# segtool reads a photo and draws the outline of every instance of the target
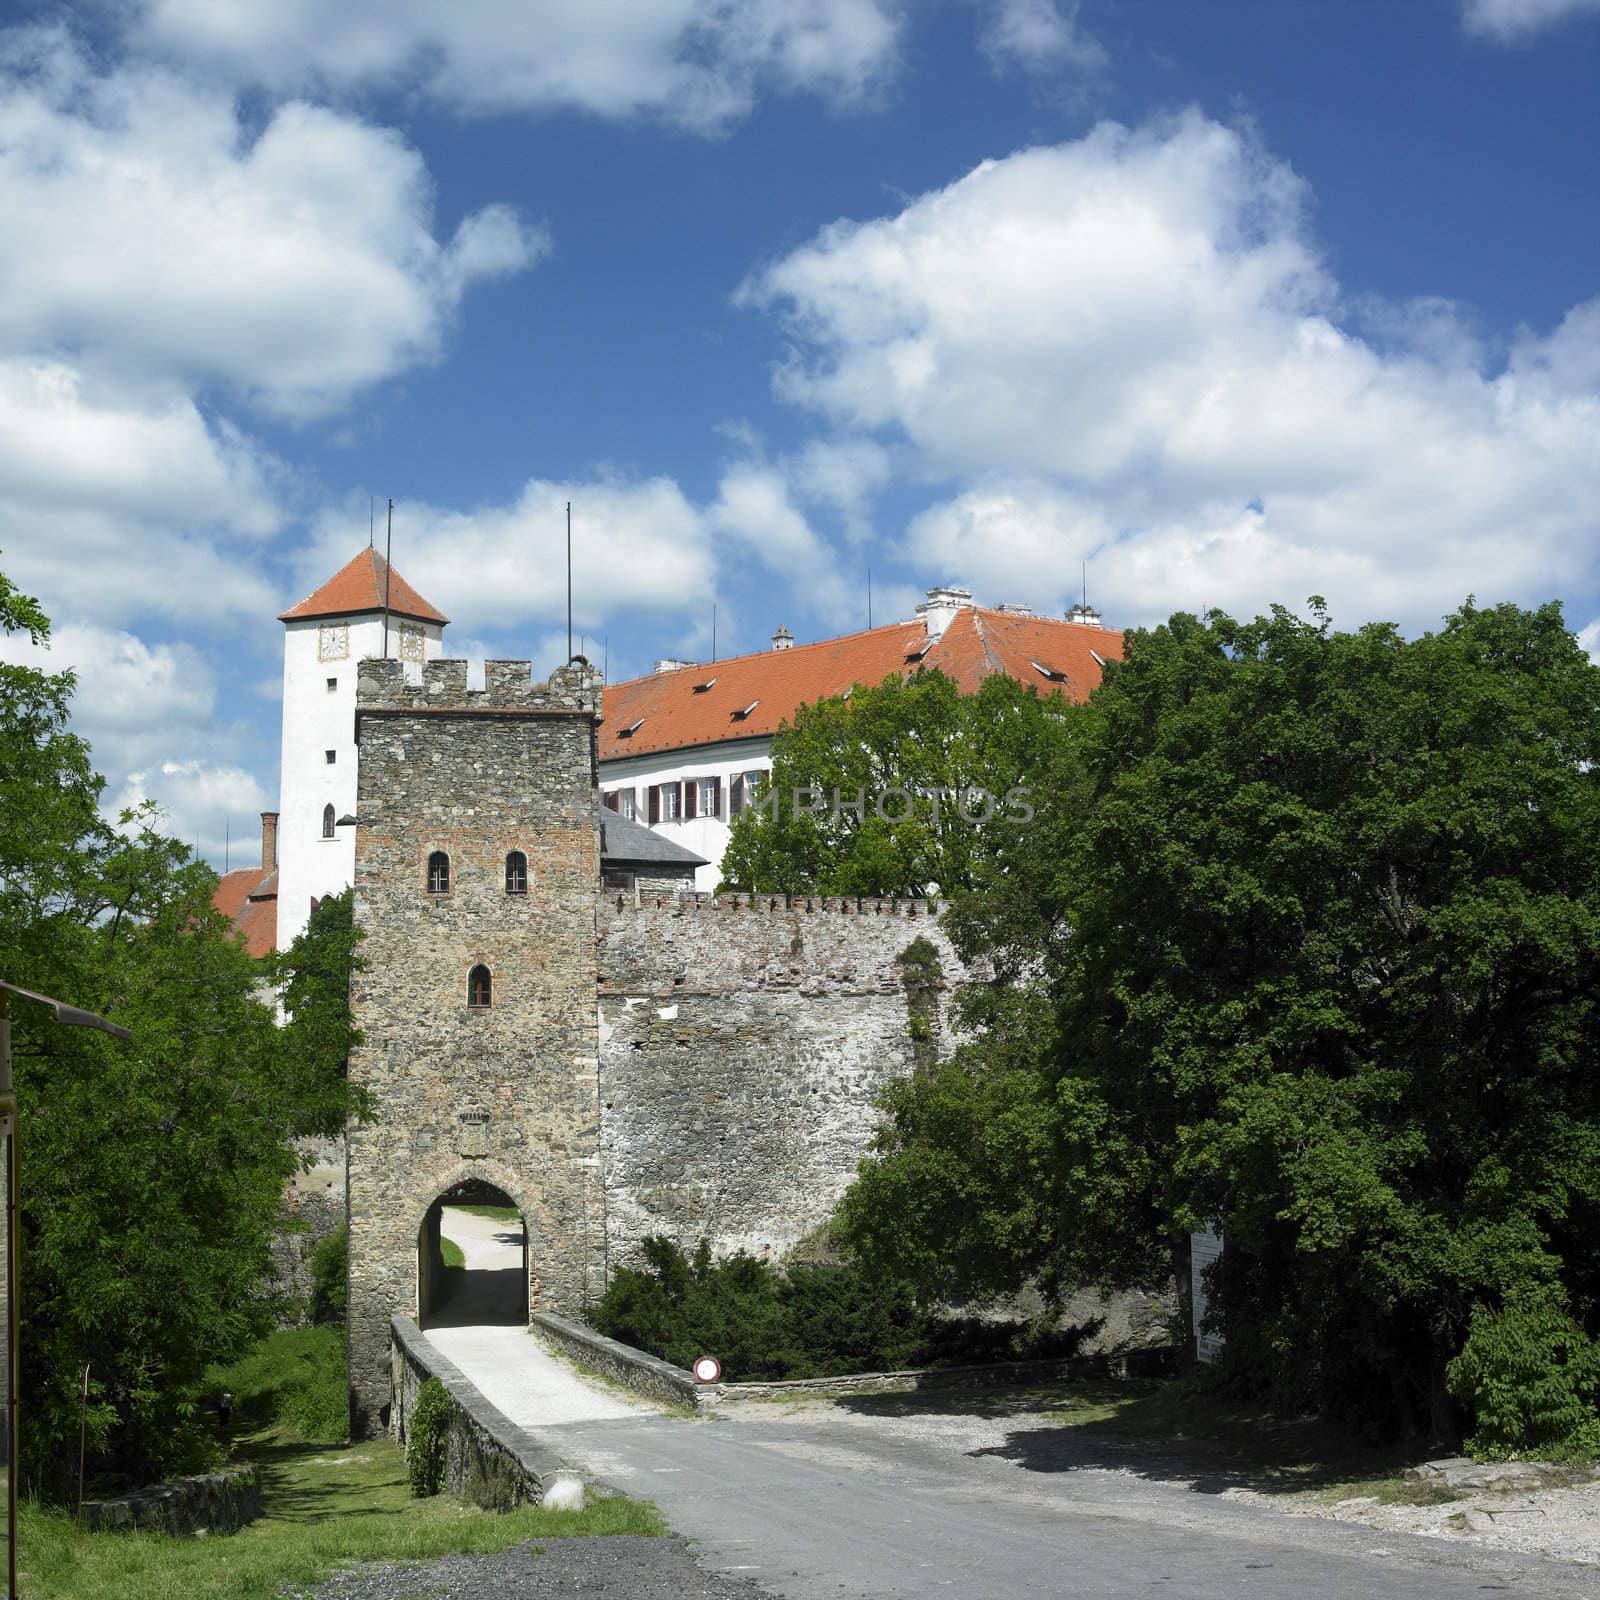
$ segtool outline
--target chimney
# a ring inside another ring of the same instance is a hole
[[[674,658],[659,658],[654,661],[654,672],[659,675],[695,665],[696,663]]]
[[[1102,613],[1085,602],[1079,602],[1069,608],[1065,614],[1065,620],[1070,623],[1098,627],[1102,626]]]
[[[277,837],[279,813],[263,811],[261,815],[261,867],[263,872],[272,872],[278,865],[277,852]]]
[[[1003,602],[996,605],[994,609],[1002,614],[1030,618],[1034,616],[1033,608],[1029,605],[1024,603],[1017,603]]]
[[[772,649],[775,651],[793,648],[794,640],[786,625],[780,624],[772,637]]]
[[[931,641],[940,638],[961,608],[972,606],[972,592],[965,588],[947,585],[929,588],[927,601],[916,606],[917,613],[924,623],[927,636]]]

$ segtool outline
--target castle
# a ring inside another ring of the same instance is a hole
[[[601,803],[602,681],[580,657],[536,684],[526,662],[487,662],[482,689],[469,687],[466,663],[441,658],[443,618],[368,552],[284,618],[287,625],[282,818],[265,817],[263,867],[225,878],[219,897],[243,887],[241,929],[254,906],[258,942],[276,887],[277,944],[303,927],[313,897],[352,884],[365,966],[352,980],[352,1018],[363,1035],[349,1072],[372,1096],[376,1118],[348,1133],[342,1185],[349,1226],[349,1343],[352,1421],[359,1434],[381,1426],[390,1392],[389,1322],[403,1310],[427,1326],[441,1270],[440,1202],[465,1179],[495,1187],[518,1209],[525,1227],[526,1308],[583,1312],[650,1233],[779,1256],[826,1221],[873,1132],[877,1091],[923,1056],[952,1048],[951,996],[969,976],[942,930],[936,901],[716,895],[690,887],[705,859]],[[899,960],[916,940],[920,945],[914,983]]]

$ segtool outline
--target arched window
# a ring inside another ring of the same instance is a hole
[[[505,865],[505,890],[507,894],[527,894],[527,859],[522,851],[513,851],[507,854]]]
[[[492,987],[490,971],[486,965],[478,964],[472,968],[468,978],[468,1006],[472,1008],[487,1008],[491,1005],[492,995]]]
[[[322,818],[322,837],[327,840],[336,837],[335,831],[336,823],[334,806],[330,803],[324,807]]]
[[[447,852],[435,851],[429,854],[427,872],[427,889],[429,893],[440,894],[448,893],[450,888],[450,862]]]

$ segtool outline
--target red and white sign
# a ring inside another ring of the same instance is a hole
[[[721,1376],[721,1364],[716,1358],[706,1355],[698,1358],[693,1363],[692,1372],[697,1381],[708,1384],[716,1382]]]

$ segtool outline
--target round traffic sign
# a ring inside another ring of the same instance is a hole
[[[694,1361],[692,1371],[696,1380],[702,1383],[714,1383],[719,1379],[722,1371],[721,1364],[715,1357],[704,1355]]]

